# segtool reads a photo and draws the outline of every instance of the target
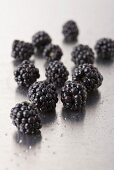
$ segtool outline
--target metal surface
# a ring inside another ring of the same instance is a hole
[[[94,93],[88,100],[85,112],[79,119],[74,115],[69,116],[62,111],[62,104],[60,100],[57,105],[56,114],[50,115],[46,115],[43,119],[43,127],[41,131],[41,136],[34,138],[22,136],[17,132],[15,127],[11,123],[9,116],[10,114],[10,110],[17,102],[21,102],[27,100],[26,93],[19,89],[14,81],[13,75],[13,71],[17,63],[15,63],[11,57],[11,45],[13,40],[17,38],[26,41],[30,41],[33,34],[39,30],[46,30],[53,37],[53,43],[61,45],[64,55],[62,60],[68,68],[70,72],[74,66],[71,60],[70,54],[75,44],[65,44],[61,33],[62,25],[67,19],[73,19],[77,21],[80,30],[79,43],[86,43],[93,47],[97,39],[104,37],[109,37],[114,38],[114,0],[60,0],[56,1],[52,0],[9,0],[1,0],[0,3],[0,68],[0,170],[69,170],[114,170],[114,88],[114,62],[103,63],[97,62],[96,65],[102,73],[104,77],[104,81],[102,87],[100,87],[98,92]],[[35,58],[37,67],[39,67],[41,75],[41,79],[43,80],[45,75],[44,68],[45,61],[41,59]]]

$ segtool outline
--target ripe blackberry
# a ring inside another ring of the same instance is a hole
[[[41,121],[39,117],[38,111],[35,107],[35,106],[27,102],[21,102],[23,103],[16,104],[16,106],[15,107],[11,109],[11,113],[10,116],[14,125],[16,126],[19,131],[25,134],[36,134],[38,133],[40,128],[41,128]]]
[[[70,20],[68,21],[63,25],[63,29],[62,32],[64,36],[65,41],[70,42],[76,41],[77,39],[77,35],[78,37],[79,31],[77,25],[74,21]]]
[[[56,60],[57,61],[50,62],[46,69],[46,74],[47,80],[55,85],[55,87],[60,88],[64,85],[65,82],[68,78],[69,72],[68,72],[66,67],[65,67],[63,63]]]
[[[56,104],[58,101],[56,90],[56,89],[53,84],[50,84],[46,81],[41,81],[37,82],[33,83],[34,84],[30,86],[28,93],[29,100],[35,104],[38,108],[40,112],[50,112],[54,110],[56,106]]]
[[[93,64],[94,62],[94,53],[92,49],[87,45],[83,45],[81,44],[77,46],[74,48],[74,49],[71,54],[72,56],[72,61],[77,65],[86,63]]]
[[[14,40],[12,47],[12,57],[16,59],[17,60],[21,60],[19,61],[26,60],[27,60],[33,55],[34,51],[33,45],[31,43],[23,42],[25,41]]]
[[[65,109],[71,110],[73,111],[77,110],[81,110],[84,106],[86,103],[87,98],[87,94],[85,86],[79,83],[76,83],[71,81],[67,81],[64,86],[63,88],[62,86],[61,95],[61,100],[63,104]]]
[[[35,68],[34,64],[29,61],[26,60],[22,62],[14,72],[14,74],[15,80],[19,86],[28,87],[33,83],[37,80],[36,79],[40,77],[39,70],[40,69]]]
[[[46,45],[50,44],[52,40],[50,36],[48,35],[49,34],[44,31],[41,31],[37,32],[37,33],[33,35],[32,39],[32,43],[33,45],[37,50],[38,51],[43,51],[43,49],[44,49]]]
[[[103,39],[98,40],[95,46],[95,49],[98,57],[101,58],[105,59],[109,59],[113,57],[114,57],[114,41],[111,39],[105,38],[101,38]]]
[[[46,46],[43,52],[43,57],[47,58],[47,61],[50,61],[48,62],[56,60],[60,60],[62,55],[63,55],[62,49],[57,45],[50,44]]]
[[[103,77],[96,67],[95,67],[91,64],[85,64],[81,65],[78,65],[80,66],[76,67],[72,76],[72,80],[76,82],[82,83],[87,89],[88,92],[96,90],[99,86],[101,86],[103,79]]]

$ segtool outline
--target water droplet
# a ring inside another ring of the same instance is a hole
[[[49,139],[45,138],[46,141]]]
[[[7,132],[6,134],[5,132],[5,136],[8,136]]]
[[[26,149],[25,152],[28,153],[28,149]]]
[[[55,153],[57,152],[53,152],[53,155],[57,154]]]
[[[62,137],[63,137],[63,133],[59,136]]]
[[[20,145],[22,143],[22,139],[20,139],[19,142]]]
[[[18,153],[14,153],[15,156],[19,156],[19,154]]]
[[[31,151],[32,146],[30,144],[29,148]]]

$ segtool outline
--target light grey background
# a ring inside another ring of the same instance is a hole
[[[18,39],[27,41],[31,41],[31,36],[39,30],[45,30],[53,37],[53,43],[61,45],[64,53],[62,60],[69,69],[70,73],[74,65],[71,61],[71,57],[70,54],[75,44],[71,45],[65,44],[63,42],[63,37],[61,33],[62,26],[65,21],[69,19],[74,19],[78,24],[80,30],[79,43],[89,44],[93,48],[96,40],[102,37],[109,37],[114,38],[114,0],[40,0],[0,0],[0,170],[58,170],[114,170],[114,91],[114,62],[104,63],[96,63],[104,78],[103,86],[99,88],[99,92],[90,97],[86,109],[85,114],[81,120],[77,121],[76,116],[71,114],[71,118],[61,111],[62,109],[62,105],[60,101],[57,103],[56,115],[46,116],[43,121],[43,127],[41,131],[42,137],[32,138],[21,136],[17,133],[16,128],[12,125],[9,117],[11,108],[18,102],[21,102],[27,99],[23,92],[17,88],[17,84],[14,82],[13,75],[13,71],[15,67],[15,63],[11,57],[11,44],[14,39]],[[36,58],[36,66],[40,68],[41,78],[43,80],[45,75],[44,68],[45,61]]]

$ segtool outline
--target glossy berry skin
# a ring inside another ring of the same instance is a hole
[[[87,45],[85,45],[79,44],[79,45],[75,47],[71,54],[72,56],[72,61],[77,65],[83,64],[86,63],[93,64],[94,62],[95,57],[94,59],[94,53],[92,49]]]
[[[10,116],[14,125],[16,126],[19,131],[25,134],[35,134],[39,133],[39,129],[43,126],[41,126],[41,121],[39,116],[38,111],[35,106],[27,102],[23,102],[21,103],[17,103],[15,107],[11,109],[11,113]]]
[[[38,50],[36,51],[41,51],[41,53],[44,49],[46,45],[50,44],[52,40],[48,33],[47,33],[44,31],[40,31],[36,33],[35,33],[32,38],[32,42],[33,46]]]
[[[62,32],[64,36],[64,40],[67,42],[71,42],[76,41],[78,36],[79,32],[77,25],[75,22],[76,21],[71,20],[67,21],[63,26],[63,28]]]
[[[94,91],[95,90],[99,87],[101,86],[103,79],[103,77],[96,67],[95,67],[91,64],[84,64],[82,65],[78,65],[80,66],[76,67],[72,76],[72,80],[75,82],[77,82],[81,83],[86,87],[88,92]]]
[[[14,40],[12,47],[12,54],[11,54],[14,59],[20,61],[27,60],[33,55],[34,51],[33,45],[30,43],[29,43],[22,41],[18,40]]]
[[[62,62],[56,61],[52,61],[54,62],[50,62],[46,69],[46,75],[47,79],[49,82],[54,84],[56,88],[61,88],[61,87],[65,85],[63,84],[67,81],[69,73],[67,70],[67,69]]]
[[[56,60],[60,60],[63,54],[62,49],[59,47],[61,46],[50,44],[46,46],[43,52],[43,57],[47,59],[48,62]]]
[[[39,71],[39,69],[35,68],[34,64],[29,61],[26,60],[22,62],[17,68],[14,72],[15,81],[16,81],[18,85],[23,87],[27,88],[36,81],[36,78],[37,80],[40,76]]]
[[[56,104],[58,101],[58,99],[56,89],[53,84],[50,84],[46,81],[38,81],[40,82],[36,82],[29,88],[28,95],[30,101],[37,106],[38,110],[41,112],[47,113],[55,110]]]
[[[95,50],[97,54],[98,58],[105,59],[109,59],[114,57],[114,41],[111,39],[107,38],[103,38],[99,40],[98,40],[95,46]]]
[[[82,110],[86,103],[87,97],[87,92],[85,86],[82,85],[82,84],[75,82],[69,81],[68,80],[62,88],[61,93],[61,100],[63,104],[64,108],[69,110],[76,111]]]

